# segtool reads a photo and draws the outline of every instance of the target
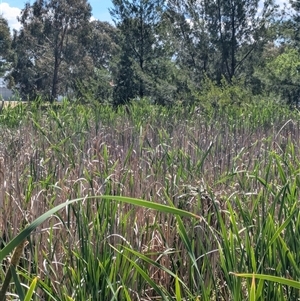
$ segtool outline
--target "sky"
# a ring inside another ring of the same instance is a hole
[[[20,25],[16,18],[20,15],[21,9],[25,8],[25,3],[29,2],[33,4],[34,0],[0,0],[0,12],[4,18],[8,20],[9,25],[11,29],[19,29]],[[108,8],[112,8],[112,4],[111,0],[88,0],[92,7],[92,12],[93,18],[98,19],[102,21],[107,21],[112,22]]]
[[[4,18],[8,20],[9,25],[11,29],[19,29],[20,25],[16,18],[20,15],[21,9],[25,8],[25,3],[29,1],[32,4],[35,0],[0,0],[0,12]],[[111,0],[88,0],[92,7],[93,18],[98,19],[102,21],[107,21],[112,22],[108,8],[112,8],[112,4]],[[288,3],[288,0],[276,0],[277,4],[283,5],[283,3]]]

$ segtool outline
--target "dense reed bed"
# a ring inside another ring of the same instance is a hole
[[[109,106],[93,104],[85,105],[64,101],[61,105],[54,107],[21,104],[11,108],[4,108],[0,115],[0,203],[2,247],[34,220],[48,210],[69,200],[81,198],[78,202],[70,204],[36,228],[29,238],[17,270],[20,283],[26,292],[37,275],[38,280],[31,300],[250,300],[299,300],[300,263],[299,166],[300,123],[298,111],[263,102],[242,107],[209,110],[193,107],[175,106],[171,108],[155,106],[142,102],[114,110]],[[176,208],[190,214],[170,214],[163,207],[153,210],[151,206],[136,206],[118,196],[140,199]],[[7,300],[15,300],[20,293],[16,280],[8,287]],[[9,259],[3,261],[0,278],[3,282]],[[102,194],[112,198],[101,199]]]

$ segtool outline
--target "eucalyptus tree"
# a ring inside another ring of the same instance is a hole
[[[280,32],[281,36],[281,40],[284,40],[285,44],[289,44],[296,48],[300,51],[300,32],[299,34],[300,28],[300,1],[294,0],[289,0],[289,4],[290,4],[289,8],[286,8],[286,12],[287,16],[280,25],[282,26],[282,31]]]
[[[119,30],[111,24],[107,22],[103,22],[98,20],[95,20],[90,23],[90,29],[88,35],[85,36],[84,40],[84,44],[88,55],[91,59],[93,63],[93,74],[87,78],[83,78],[75,83],[75,88],[77,96],[86,100],[90,98],[103,102],[110,101],[112,100],[113,89],[114,85],[113,80],[113,74],[115,74],[117,68],[116,59],[119,55],[120,49],[119,45],[120,41],[119,34]]]
[[[267,32],[277,7],[273,0],[266,0],[262,1],[254,0],[168,0],[167,4],[169,17],[175,25],[176,37],[182,41],[177,42],[180,47],[178,50],[178,58],[182,59],[181,65],[186,64],[190,69],[199,74],[206,73],[211,77],[220,81],[223,76],[230,81],[234,77],[244,73],[244,67],[249,60],[253,61],[261,50],[264,44],[268,42],[268,36]]]
[[[142,98],[148,96],[152,98],[154,102],[164,103],[170,101],[169,97],[175,89],[173,85],[167,80],[169,76],[165,74],[168,70],[167,66],[170,62],[171,57],[171,53],[166,46],[164,36],[161,31],[162,13],[163,9],[161,0],[112,0],[114,6],[110,11],[113,19],[120,33],[120,52],[117,72],[115,76],[115,84],[114,99],[116,104],[124,103],[135,97]]]
[[[88,52],[92,59],[93,63],[96,68],[105,68],[109,69],[111,67],[111,63],[114,58],[119,52],[119,30],[114,26],[108,22],[104,22],[99,20],[93,20],[90,25],[90,31],[86,39],[85,43],[87,46]]]
[[[220,55],[219,65],[220,67],[220,74],[225,75],[229,81],[243,71],[243,67],[249,58],[253,64],[253,59],[261,52],[262,46],[268,42],[268,29],[275,11],[276,7],[273,0],[266,0],[261,3],[262,8],[259,7],[260,1],[256,0],[238,0],[224,1],[207,1],[205,5],[206,15],[206,21],[212,37],[212,41],[219,51]]]
[[[11,45],[12,39],[10,33],[10,31],[7,20],[0,15],[0,76],[3,76],[8,69],[10,65],[9,63],[11,59],[12,52],[11,49]]]
[[[273,97],[285,102],[290,105],[295,105],[299,106],[300,102],[300,54],[299,50],[290,47],[286,47],[283,53],[278,54],[277,56],[269,60],[265,67],[260,71],[262,80],[265,83],[266,89]]]
[[[215,51],[210,42],[209,44],[209,36],[207,30],[204,25],[203,19],[197,9],[199,6],[195,4],[194,9],[190,15],[189,3],[187,1],[179,0],[168,0],[164,16],[165,25],[169,34],[169,42],[174,52],[174,56],[176,63],[180,68],[181,70],[185,70],[189,76],[195,83],[199,83],[203,78],[204,74],[209,73],[210,61]]]
[[[36,0],[33,4],[27,3],[21,13],[19,20],[22,26],[20,32],[15,32],[13,40],[13,47],[16,53],[16,57],[10,77],[13,82],[20,90],[21,95],[26,95],[33,96],[36,94],[42,94],[53,101],[57,98],[59,94],[64,94],[68,91],[71,81],[78,77],[85,76],[92,68],[92,60],[88,55],[83,43],[85,37],[89,30],[89,23],[91,16],[91,7],[87,0]]]

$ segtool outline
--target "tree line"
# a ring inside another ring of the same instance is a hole
[[[33,4],[27,3],[19,16],[21,28],[11,36],[7,22],[2,16],[0,20],[0,72],[10,87],[16,90],[22,98],[32,100],[39,96],[53,103],[60,95],[73,97],[86,101],[93,99],[118,105],[126,103],[134,99],[146,98],[157,104],[171,104],[179,101],[191,104],[199,99],[201,94],[210,85],[217,88],[239,86],[241,92],[245,88],[252,95],[259,95],[292,104],[298,104],[300,92],[299,70],[300,62],[300,1],[290,0],[288,6],[281,8],[272,0],[165,0],[112,0],[113,5],[110,11],[114,24],[97,20],[91,21],[92,9],[87,0],[35,0]]]

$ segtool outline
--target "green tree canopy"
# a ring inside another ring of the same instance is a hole
[[[86,50],[93,63],[93,73],[87,78],[83,78],[76,82],[76,87],[73,89],[76,90],[76,96],[85,100],[93,99],[101,102],[106,101],[112,101],[114,83],[113,82],[113,75],[115,74],[117,67],[115,60],[120,52],[119,41],[120,43],[119,31],[116,27],[109,23],[96,20],[90,23],[90,29],[84,40]]]
[[[262,50],[263,45],[268,42],[268,36],[267,31],[270,25],[273,17],[276,10],[276,6],[273,0],[266,0],[261,2],[256,0],[213,0],[209,1],[179,0],[168,0],[166,13],[173,25],[173,34],[175,38],[174,45],[177,49],[177,59],[181,66],[186,66],[196,77],[197,81],[206,74],[210,77],[220,82],[223,76],[229,81],[234,77],[241,75],[245,69],[244,67],[249,61],[254,62],[252,59],[257,57]]]
[[[159,103],[165,103],[170,101],[176,89],[169,80],[171,71],[168,67],[171,59],[171,54],[165,43],[163,36],[161,27],[162,23],[161,14],[162,10],[161,1],[155,0],[135,0],[131,1],[125,0],[113,0],[114,7],[110,12],[120,33],[121,41],[120,40],[121,52],[119,58],[117,72],[115,76],[115,82],[114,99],[116,104],[124,103],[135,97],[151,97],[154,102]]]
[[[0,76],[3,76],[10,66],[9,61],[10,63],[12,53],[11,48],[12,39],[10,33],[10,31],[7,20],[1,16],[0,17],[0,58],[1,56],[0,63]]]
[[[259,76],[265,85],[265,90],[271,95],[275,98],[279,96],[281,100],[290,104],[299,104],[300,96],[300,55],[297,49],[287,47],[284,52],[279,54],[273,58],[269,58],[269,59],[264,68],[260,68],[258,71]]]
[[[15,33],[13,40],[13,47],[16,53],[16,57],[13,66],[13,70],[10,75],[11,83],[15,85],[19,88],[21,95],[32,97],[40,93],[52,101],[62,94],[66,94],[72,86],[70,81],[74,81],[79,77],[86,76],[92,69],[92,60],[85,49],[83,41],[89,29],[89,23],[91,15],[91,7],[86,0],[36,0],[33,4],[27,3],[25,7],[22,11],[19,20],[22,26],[21,32]]]

